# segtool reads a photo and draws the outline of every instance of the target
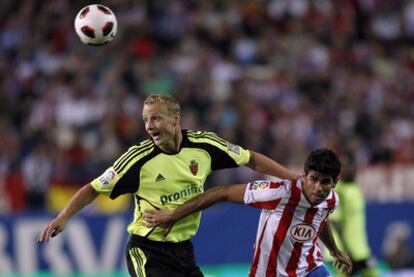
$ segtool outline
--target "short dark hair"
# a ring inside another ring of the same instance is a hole
[[[324,175],[332,177],[333,179],[337,179],[341,168],[341,164],[338,157],[332,150],[324,148],[320,148],[312,151],[308,156],[305,162],[304,169],[306,175],[311,170],[312,170]]]

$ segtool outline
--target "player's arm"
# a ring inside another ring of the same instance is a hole
[[[95,190],[91,185],[92,184],[87,184],[80,189],[70,200],[64,208],[58,215],[56,218],[47,224],[39,236],[37,240],[38,242],[49,241],[50,237],[53,237],[62,232],[66,223],[70,218],[84,207],[94,201],[98,194]]]
[[[277,177],[283,179],[291,179],[289,180],[299,179],[301,176],[297,174],[290,171],[286,168],[280,164],[264,155],[250,150],[250,159],[246,166],[258,172]]]
[[[144,213],[144,217],[147,227],[152,227],[159,226],[167,228],[172,226],[177,221],[190,214],[207,208],[216,203],[226,201],[236,203],[244,203],[244,195],[246,187],[246,184],[238,184],[236,185],[231,185],[214,187],[188,201],[174,210],[146,210]]]
[[[322,229],[320,234],[320,238],[321,240],[328,249],[329,250],[331,255],[335,258],[334,266],[344,273],[351,273],[352,269],[352,262],[349,256],[345,252],[341,251],[338,249],[333,236],[329,221],[327,221],[324,225]]]

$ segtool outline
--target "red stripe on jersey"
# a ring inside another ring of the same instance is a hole
[[[295,277],[297,276],[296,271],[299,263],[300,257],[302,252],[303,242],[300,242],[296,241],[294,245],[292,253],[287,266],[286,271],[289,277]],[[318,210],[318,208],[317,208],[312,207],[307,210],[305,217],[304,222],[310,225],[312,225],[312,220],[313,222],[314,217]]]
[[[273,189],[278,188],[283,185],[283,182],[270,182],[269,187],[269,188]]]
[[[313,242],[313,245],[309,252],[309,254],[307,258],[308,267],[306,271],[309,272],[316,267],[314,256],[315,247],[317,243],[317,240],[323,228],[326,223],[326,219],[329,215],[329,213],[325,216],[326,217],[321,219],[322,221],[318,230],[317,235]],[[334,208],[337,201],[335,192],[332,192],[332,198],[331,198],[327,200],[327,208],[331,210]],[[320,255],[320,252],[316,254]]]
[[[336,193],[332,192],[332,198],[328,199],[327,201],[327,205],[330,210],[334,208],[336,203],[336,199],[335,194]]]
[[[268,201],[264,202],[260,202],[250,203],[249,206],[257,208],[267,209],[271,210],[275,209],[278,205],[280,203],[281,199],[277,199],[277,200]]]
[[[313,269],[316,265],[313,255],[313,253],[315,249],[315,241],[314,241],[312,246],[309,252],[309,254],[306,259],[306,260],[308,264],[308,266],[306,270],[308,272]]]
[[[321,222],[319,229],[315,238],[313,241],[313,244],[310,250],[306,260],[307,260],[308,266],[306,271],[309,272],[316,267],[314,256],[315,247],[320,234],[323,227],[326,222],[324,221],[325,222]]]
[[[282,215],[280,221],[278,228],[273,239],[273,244],[271,249],[266,271],[266,277],[276,277],[277,269],[277,257],[279,253],[280,249],[292,220],[297,206],[300,200],[301,196],[301,191],[296,185],[296,180],[291,183],[291,195],[289,200],[285,207]]]
[[[267,224],[270,217],[269,215],[268,218],[267,218],[261,233],[260,238],[258,242],[258,245],[256,245],[257,249],[257,251],[255,251],[255,255],[254,256],[252,265],[249,273],[249,277],[254,277],[257,271],[258,264],[261,252],[261,246],[264,235],[267,225]]]

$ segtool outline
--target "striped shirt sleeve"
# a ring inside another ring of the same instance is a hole
[[[265,209],[274,209],[278,204],[283,197],[287,192],[287,184],[280,182],[273,182],[265,180],[256,180],[247,184],[245,193],[244,198],[244,203],[252,207],[260,208]]]

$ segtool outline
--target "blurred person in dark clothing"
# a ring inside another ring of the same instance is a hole
[[[51,180],[52,172],[52,163],[51,158],[47,151],[47,144],[38,144],[30,154],[23,160],[22,165],[22,171],[23,181],[26,191],[27,208],[31,210],[41,210],[45,208],[46,198],[48,188]]]

